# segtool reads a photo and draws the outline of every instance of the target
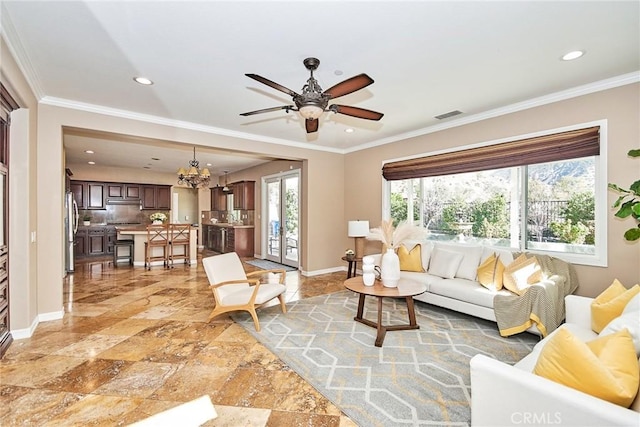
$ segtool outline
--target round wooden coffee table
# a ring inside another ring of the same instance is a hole
[[[406,279],[400,279],[397,288],[384,287],[380,281],[376,280],[373,286],[365,286],[361,276],[357,276],[346,280],[343,284],[346,288],[359,294],[359,300],[357,312],[354,320],[377,329],[377,334],[375,346],[381,347],[385,337],[386,331],[419,329],[416,319],[413,296],[423,293],[427,290],[426,285],[418,282]],[[382,297],[405,298],[407,306],[409,320],[409,324],[399,325],[382,325]],[[366,295],[375,296],[378,300],[378,304],[377,323],[363,318],[364,303]]]

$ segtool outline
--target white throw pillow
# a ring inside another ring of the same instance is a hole
[[[461,262],[456,272],[455,277],[475,281],[477,277],[477,269],[480,263],[484,247],[476,245],[453,244],[443,243],[436,243],[434,247],[457,253],[460,253],[463,257]]]
[[[600,332],[599,336],[603,336],[618,332],[626,328],[629,332],[632,338],[635,349],[636,356],[640,358],[640,311],[630,311],[630,312],[622,314],[614,319]]]
[[[432,252],[428,272],[429,274],[450,279],[454,278],[463,257],[462,253],[447,251],[436,246]]]

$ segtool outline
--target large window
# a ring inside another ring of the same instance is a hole
[[[392,180],[387,181],[388,203],[385,214],[396,223],[407,219],[429,230],[429,239],[507,247],[536,252],[543,252],[583,264],[606,265],[606,183],[601,179],[604,159],[602,155],[589,156],[508,167],[449,174],[435,173],[431,176]]]

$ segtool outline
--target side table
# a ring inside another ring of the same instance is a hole
[[[351,278],[356,276],[357,267],[357,263],[362,261],[362,258],[350,257],[344,256],[340,259],[347,262],[348,264],[347,275],[347,279]]]

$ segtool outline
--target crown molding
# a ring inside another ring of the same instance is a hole
[[[77,110],[105,115],[167,126],[182,129],[190,130],[251,141],[256,141],[299,148],[343,154],[345,150],[313,145],[308,143],[292,141],[283,139],[267,137],[262,135],[241,132],[190,122],[177,120],[151,115],[86,103],[60,98],[46,96],[39,101],[42,104]]]
[[[573,98],[640,82],[640,71],[634,72],[610,78],[579,86],[558,92],[502,107],[439,124],[387,138],[360,145],[344,150],[345,154],[375,147],[416,137],[497,117]]]
[[[8,11],[2,6],[0,1],[0,6],[2,10],[0,14],[0,36],[4,39],[9,50],[24,77],[32,91],[36,99],[41,100],[44,95],[39,79],[30,59],[19,38],[16,30],[10,18]]]

